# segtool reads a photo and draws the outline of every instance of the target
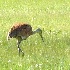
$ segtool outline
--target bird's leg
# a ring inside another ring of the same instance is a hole
[[[18,41],[17,44],[19,55],[20,57],[20,51],[21,51],[20,47],[19,47],[21,42]]]
[[[24,53],[20,47],[20,45],[21,41],[18,40],[17,44],[19,55],[20,57],[20,52],[22,52],[22,56],[24,56]]]

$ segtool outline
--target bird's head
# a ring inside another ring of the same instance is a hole
[[[42,35],[42,31],[39,27],[36,31],[38,33],[40,34],[38,35]]]
[[[40,36],[43,42],[44,42],[42,34],[42,30],[39,28],[36,30],[37,34],[38,32]]]

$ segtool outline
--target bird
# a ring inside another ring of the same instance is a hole
[[[7,36],[7,40],[10,40],[12,38],[16,38],[17,40],[17,46],[19,54],[20,57],[20,52],[22,52],[22,56],[24,56],[24,53],[20,47],[20,43],[24,40],[25,40],[30,36],[37,33],[39,34],[43,42],[44,42],[44,40],[42,34],[42,30],[39,28],[38,28],[34,31],[32,31],[32,26],[30,24],[26,23],[15,23],[10,29]]]

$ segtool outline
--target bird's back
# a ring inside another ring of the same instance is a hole
[[[15,23],[17,24],[13,25],[10,31],[10,35],[11,33],[13,38],[15,35],[15,37],[18,36],[23,36],[27,37],[31,35],[32,33],[32,28],[29,24],[23,23]]]

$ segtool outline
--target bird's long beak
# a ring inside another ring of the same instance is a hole
[[[39,34],[43,42],[44,42],[44,39],[42,35],[42,30],[40,30]]]

